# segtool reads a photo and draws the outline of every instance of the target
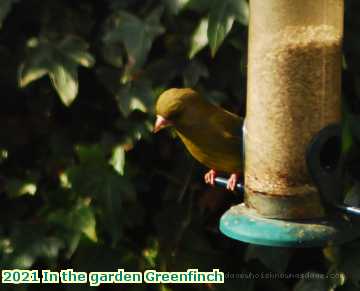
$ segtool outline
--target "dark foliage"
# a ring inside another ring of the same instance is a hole
[[[202,176],[204,169],[191,159],[176,138],[164,132],[155,136],[151,134],[156,96],[169,87],[193,86],[208,98],[239,114],[244,115],[248,8],[247,0],[104,0],[0,0],[0,85],[1,91],[0,124],[0,269],[50,269],[56,271],[71,268],[77,271],[116,271],[119,267],[129,271],[142,271],[149,268],[172,271],[196,268],[203,271],[219,268],[228,276],[224,285],[154,285],[102,286],[98,289],[151,290],[277,290],[360,290],[360,252],[357,241],[338,248],[299,250],[251,246],[230,240],[219,233],[218,222],[221,215],[230,205],[239,202],[239,197],[203,185]],[[360,184],[355,181],[359,179],[360,99],[360,5],[357,0],[347,0],[346,31],[344,47],[344,149],[349,157],[349,199],[356,200]],[[236,276],[250,274],[298,274],[311,272],[314,279],[279,277],[270,280],[251,277],[245,280]],[[48,290],[48,285],[0,285],[5,290]],[[87,284],[75,286],[63,285],[49,286],[61,290],[90,288]]]

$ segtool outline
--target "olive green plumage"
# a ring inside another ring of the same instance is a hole
[[[243,119],[209,102],[193,90],[188,88],[180,89],[173,88],[166,91],[157,99],[156,110],[157,115],[162,117],[171,123],[174,128],[188,150],[194,158],[209,168],[229,173],[237,173],[242,172],[242,160],[241,156],[242,152],[242,129]]]

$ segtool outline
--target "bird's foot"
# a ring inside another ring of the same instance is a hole
[[[206,173],[204,177],[205,181],[206,184],[210,184],[212,186],[216,185],[215,184],[215,179],[217,175],[217,174],[215,170],[212,169]]]
[[[227,190],[234,191],[235,191],[237,183],[239,179],[240,175],[239,173],[232,173],[229,179],[228,178],[227,186]]]

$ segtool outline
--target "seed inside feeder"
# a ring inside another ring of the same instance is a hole
[[[306,167],[305,156],[307,146],[316,133],[329,124],[339,122],[341,115],[341,106],[339,97],[341,93],[341,44],[342,40],[339,30],[329,25],[288,26],[277,33],[267,36],[253,44],[249,62],[248,79],[248,89],[245,138],[245,181],[247,192],[252,191],[269,195],[292,196],[317,192],[312,184]]]

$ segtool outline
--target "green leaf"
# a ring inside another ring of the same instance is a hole
[[[127,212],[123,207],[123,202],[125,201],[130,202],[135,200],[136,194],[132,185],[126,177],[120,176],[111,169],[94,166],[93,167],[85,166],[80,166],[74,167],[68,170],[70,180],[74,190],[79,193],[89,195],[94,198],[101,214],[100,219],[101,225],[103,225],[113,239],[113,243],[116,243],[120,238],[122,234],[124,226],[128,217]]]
[[[103,190],[101,194],[101,204],[104,212],[103,215],[103,224],[112,237],[115,243],[118,241],[123,231],[124,223],[122,220],[122,215],[121,211],[123,210],[123,198],[120,194],[128,189],[124,189],[126,181],[122,179],[117,176],[111,174],[106,176],[103,185]]]
[[[211,5],[211,1],[207,0],[189,0],[189,1],[186,6],[186,9],[192,10],[198,12],[198,13],[202,13],[206,12],[210,9]]]
[[[354,183],[350,189],[346,194],[344,201],[347,204],[352,206],[359,207],[360,205],[360,181],[354,181]]]
[[[102,165],[106,164],[106,160],[105,155],[102,149],[98,144],[93,144],[95,145],[77,145],[75,149],[81,163],[84,164]]]
[[[234,12],[235,19],[240,23],[246,26],[248,25],[249,19],[249,5],[247,1],[245,0],[232,0]]]
[[[22,88],[27,86],[32,82],[37,80],[48,74],[48,72],[52,70],[53,66],[52,53],[51,54],[52,48],[49,44],[45,42],[41,42],[36,38],[32,38],[28,40],[27,45],[29,49],[28,54],[26,61],[21,64],[19,70],[19,86]]]
[[[210,13],[209,18],[208,29],[207,33],[212,55],[214,57],[219,47],[220,47],[226,36],[230,31],[232,27],[235,18],[232,9],[232,0],[213,0],[213,2]]]
[[[128,117],[132,111],[137,110],[144,112],[152,111],[154,103],[155,97],[152,92],[151,85],[147,82],[141,81],[138,81],[127,84],[120,89],[116,95],[116,100],[118,104],[120,110],[125,117]]]
[[[37,190],[37,186],[35,182],[31,180],[22,180],[18,179],[14,178],[16,179],[9,179],[7,182],[6,186],[6,190],[9,196],[13,198],[18,197],[24,195],[35,195]]]
[[[62,41],[57,44],[50,43],[47,39],[32,38],[27,42],[28,50],[28,54],[26,59],[21,65],[19,69],[19,86],[24,87],[36,80],[48,74],[53,85],[65,106],[70,106],[75,99],[78,93],[78,74],[77,69],[79,65],[86,67],[92,67],[95,62],[94,58],[87,52],[88,48],[88,44],[82,39],[77,37],[67,36]]]
[[[55,260],[58,256],[59,252],[63,247],[63,243],[59,238],[46,234],[46,229],[43,224],[28,223],[12,224],[10,237],[6,239],[8,247],[8,252],[2,255],[2,260],[0,260],[0,269],[6,268],[9,269],[15,268],[26,269],[30,269],[37,259],[42,258],[50,260]]]
[[[104,45],[102,48],[101,52],[104,59],[107,63],[114,67],[118,68],[122,68],[124,65],[124,61],[125,49],[122,44],[115,44],[115,43],[111,45]]]
[[[177,14],[188,4],[190,0],[162,0],[162,1],[167,9],[169,10],[171,14]]]
[[[68,62],[58,62],[49,73],[50,78],[54,87],[59,95],[62,101],[66,106],[70,106],[75,99],[78,93],[78,86],[79,88],[77,70],[76,66],[72,63]]]
[[[97,241],[96,226],[96,222],[94,213],[92,209],[88,207],[83,207],[78,210],[77,216],[76,223],[79,224],[81,231],[91,240],[95,242]]]
[[[99,166],[80,165],[71,168],[67,170],[67,174],[71,183],[73,190],[81,195],[89,196],[95,199],[97,207],[101,210],[100,222],[111,235],[116,242],[119,238],[124,225],[122,214],[123,202],[125,200],[130,196],[134,195],[133,190],[129,188],[129,184],[126,179],[110,170]]]
[[[248,20],[249,11],[248,4],[245,0],[213,0],[211,9],[209,17],[208,29],[207,33],[212,55],[214,57],[217,51],[230,31],[232,27],[234,20],[236,20],[243,24],[247,24]]]
[[[121,175],[125,174],[124,173],[125,161],[125,151],[123,147],[124,146],[118,145],[120,146],[116,146],[113,150],[112,156],[110,162],[111,166],[112,165],[116,172],[117,172]]]
[[[59,50],[65,55],[76,63],[84,67],[90,68],[94,66],[95,62],[95,60],[93,56],[88,52],[89,46],[89,44],[84,40],[78,37],[68,36],[61,42],[59,46]]]
[[[95,242],[97,241],[96,226],[96,221],[93,209],[89,206],[83,203],[77,205],[72,209],[65,210],[61,209],[51,212],[48,218],[48,222],[53,224],[62,226],[68,231],[74,232],[75,235],[82,233],[86,236],[91,240]]]
[[[125,224],[124,220],[126,216],[127,211],[123,209],[124,203],[134,203],[136,198],[135,191],[127,176],[121,176],[110,166],[97,145],[92,146],[82,146],[77,149],[79,157],[80,163],[65,170],[71,185],[72,190],[80,195],[92,198],[101,210],[100,220],[112,237],[115,243],[119,239]]]
[[[203,18],[198,25],[191,38],[191,45],[189,54],[189,58],[191,59],[208,44],[208,37],[207,33],[208,29],[208,20],[207,18]]]
[[[158,259],[159,249],[159,241],[155,239],[150,239],[147,246],[143,249],[142,254],[144,258],[145,263],[147,268],[154,268],[156,267],[156,263]]]
[[[9,153],[7,149],[3,148],[0,147],[0,164],[7,160],[9,156]]]
[[[13,4],[16,4],[14,3],[19,2],[19,0],[0,0],[0,29],[2,28],[2,24],[5,19],[9,13]]]
[[[162,9],[155,9],[148,17],[143,20],[134,15],[124,11],[120,11],[112,16],[108,21],[108,26],[105,32],[103,39],[105,46],[109,46],[116,45],[120,42],[124,44],[126,48],[128,56],[128,69],[130,72],[134,69],[140,68],[145,62],[153,42],[155,38],[163,33],[164,29],[160,24],[160,18],[162,13]]]
[[[149,139],[153,136],[152,132],[153,128],[153,123],[148,120],[139,120],[134,117],[130,116],[125,120],[119,120],[116,125],[117,128],[125,133],[124,139],[124,143],[126,143],[130,145],[130,146],[135,144],[138,141],[142,139]]]
[[[22,65],[19,70],[19,86],[21,87],[25,87],[30,83],[41,78],[47,74],[48,73],[48,69],[41,66],[41,63],[37,65],[25,67],[26,66]]]
[[[107,176],[113,174],[102,149],[99,145],[96,144],[92,145],[80,145],[76,146],[76,152],[79,159],[79,164],[73,166],[68,168],[65,172],[67,179],[70,183],[72,189],[76,192],[82,195],[90,196],[95,197],[101,196],[104,191],[104,184],[107,180]]]

